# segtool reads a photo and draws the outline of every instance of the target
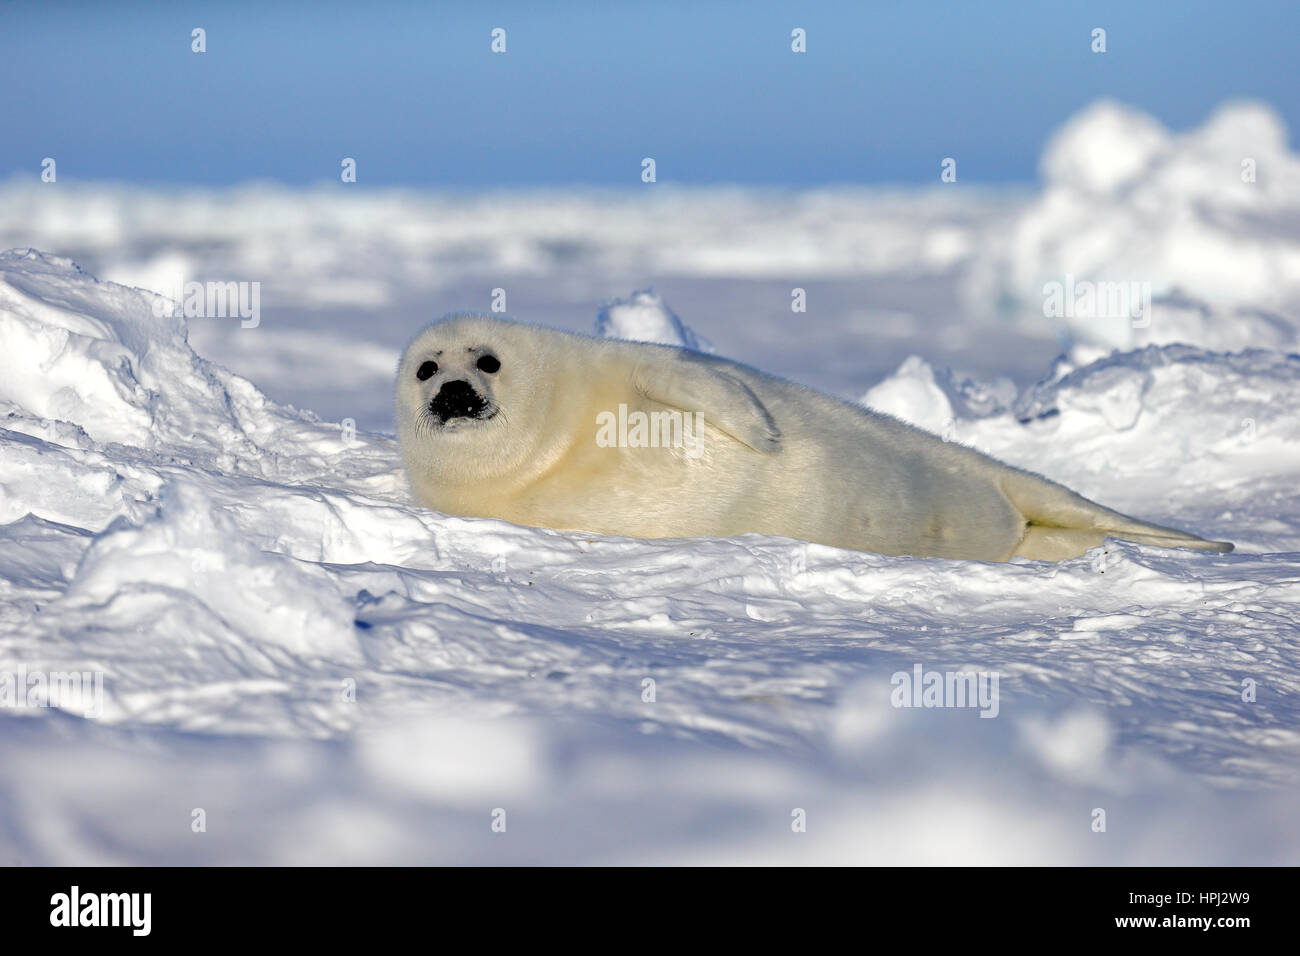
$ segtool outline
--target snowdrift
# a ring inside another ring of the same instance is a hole
[[[1040,161],[1044,188],[1006,227],[991,231],[966,280],[966,301],[972,309],[985,310],[994,302],[1028,323],[1055,321],[1078,347],[1107,350],[1179,342],[1215,349],[1296,348],[1300,342],[1300,157],[1288,149],[1286,130],[1276,113],[1259,102],[1226,103],[1198,128],[1176,135],[1145,114],[1113,101],[1100,101],[1071,119],[1049,142]],[[1127,310],[1084,308],[1078,314],[1044,316],[1047,285],[1085,283],[1142,283],[1153,300],[1148,312],[1136,317]]]
[[[772,538],[641,541],[548,531],[429,513],[410,504],[392,441],[268,401],[251,383],[194,355],[183,318],[157,314],[154,294],[94,279],[63,258],[13,251],[0,256],[0,675],[88,672],[103,678],[97,701],[36,689],[0,708],[0,858],[27,863],[835,862],[840,863],[1295,863],[1300,842],[1293,792],[1300,775],[1300,644],[1296,629],[1300,453],[1300,358],[1273,350],[1218,353],[1187,346],[1151,347],[1057,370],[1033,390],[962,379],[913,359],[866,400],[1061,481],[1124,511],[1238,542],[1233,556],[1112,544],[1066,564],[987,564],[881,557]],[[896,707],[894,675],[916,669],[998,674],[996,718],[971,708]],[[605,310],[608,333],[682,338],[692,333],[657,297],[644,294]]]
[[[328,183],[309,190],[256,183],[227,189],[158,188],[70,181],[52,184],[16,177],[0,183],[0,248],[21,245],[76,251],[79,261],[95,263],[98,276],[164,292],[177,279],[235,276],[263,281],[266,300],[301,307],[379,308],[471,277],[486,281],[504,276],[531,277],[669,274],[757,278],[824,277],[905,272],[924,276],[947,270],[970,256],[986,220],[1004,205],[1005,197],[974,188],[959,193],[937,187],[919,201],[914,191],[845,188],[807,191],[693,188],[663,184],[636,190],[511,190],[445,194],[395,189],[351,189]]]

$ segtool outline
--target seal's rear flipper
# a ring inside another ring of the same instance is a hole
[[[1002,491],[1027,520],[1028,528],[1014,555],[1037,560],[1059,560],[1080,555],[1110,537],[1169,548],[1182,547],[1222,553],[1232,552],[1234,545],[1228,542],[1208,540],[1189,533],[1141,521],[1100,505],[1040,476],[1017,469],[1000,474]]]
[[[1230,543],[1209,541],[1188,535],[1173,538],[1127,532],[1119,532],[1100,530],[1059,528],[1040,525],[1030,525],[1013,555],[1034,560],[1057,561],[1079,556],[1103,543],[1107,538],[1116,538],[1164,547],[1184,547],[1217,552],[1231,552],[1234,546]]]

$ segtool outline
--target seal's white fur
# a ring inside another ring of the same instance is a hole
[[[1139,521],[1096,504],[1059,485],[899,421],[730,361],[675,347],[601,339],[484,316],[453,316],[425,328],[407,346],[399,365],[396,400],[398,433],[405,466],[417,502],[443,512],[502,518],[519,524],[640,537],[723,536],[755,531],[879,553],[989,560],[1023,557],[1052,560],[1078,555],[1110,536],[1159,545],[1228,552],[1233,546]],[[599,417],[617,415],[621,404],[630,412],[697,412],[703,420],[696,447],[603,447],[597,440]],[[443,383],[466,380],[487,403],[486,419],[452,418],[444,423],[425,413]],[[499,358],[500,369],[490,374],[475,365],[484,352]],[[436,358],[440,369],[426,381],[416,379],[419,366]]]

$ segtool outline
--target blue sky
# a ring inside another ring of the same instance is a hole
[[[43,156],[57,159],[60,178],[215,184],[258,179],[300,184],[337,179],[341,157],[356,157],[361,185],[482,186],[639,183],[641,157],[655,157],[660,183],[717,184],[927,183],[937,181],[942,157],[956,156],[962,181],[1031,181],[1044,139],[1069,114],[1101,95],[1141,106],[1175,129],[1195,124],[1228,97],[1258,97],[1275,107],[1293,130],[1300,126],[1299,3],[1294,0],[1054,2],[624,3],[118,3],[0,3],[0,173],[38,173]],[[490,30],[507,30],[507,54],[490,53]],[[191,53],[190,30],[206,28],[208,53]],[[1105,55],[1088,49],[1094,26],[1108,30]],[[791,53],[790,30],[806,29],[808,53]]]

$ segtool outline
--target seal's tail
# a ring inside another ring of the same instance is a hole
[[[1235,549],[1231,542],[1208,540],[1186,532],[1138,520],[1098,504],[1056,483],[1029,472],[1015,470],[1000,473],[1002,491],[1030,525],[1024,547],[1017,553],[1027,557],[1038,557],[1036,553],[1026,555],[1025,550],[1054,553],[1058,551],[1077,554],[1109,537],[1166,547],[1182,547],[1225,553]]]

